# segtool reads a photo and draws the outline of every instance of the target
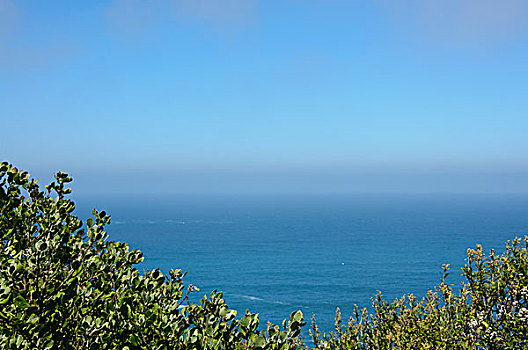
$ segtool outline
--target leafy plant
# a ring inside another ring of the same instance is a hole
[[[66,197],[71,191],[66,185],[73,179],[63,172],[57,173],[54,181],[42,190],[28,174],[5,162],[0,164],[0,252],[0,347],[4,349],[292,349],[298,348],[300,329],[304,323],[301,311],[293,312],[281,327],[269,324],[266,330],[258,331],[259,315],[246,312],[241,319],[235,319],[236,311],[229,309],[222,297],[222,293],[214,291],[198,304],[191,304],[187,295],[199,289],[191,285],[185,287],[182,280],[185,274],[180,270],[171,270],[167,276],[158,269],[141,274],[134,266],[144,259],[139,250],[130,250],[128,244],[109,240],[104,226],[110,224],[110,217],[103,211],[93,210],[93,217],[86,220],[86,225],[73,214],[76,205]]]
[[[384,300],[380,292],[372,301],[373,313],[369,313],[366,308],[360,311],[356,306],[355,312],[346,325],[342,325],[339,309],[336,314],[335,330],[326,334],[321,334],[313,317],[310,332],[315,349],[470,349],[528,349],[528,235],[523,240],[517,238],[506,243],[506,252],[499,256],[492,249],[488,256],[484,255],[482,246],[477,245],[475,249],[468,249],[467,262],[462,271],[467,280],[456,294],[453,290],[453,286],[446,283],[450,265],[444,265],[442,282],[433,290],[429,290],[425,297],[418,299],[411,294],[405,296],[390,303]]]

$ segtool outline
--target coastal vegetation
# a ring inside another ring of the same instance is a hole
[[[75,203],[67,197],[72,191],[66,186],[73,179],[63,172],[57,173],[53,182],[43,188],[25,172],[4,161],[0,166],[0,326],[0,347],[4,349],[364,349],[527,349],[528,342],[528,237],[507,242],[505,252],[499,254],[492,250],[486,255],[481,245],[468,249],[466,264],[462,271],[466,281],[458,288],[448,283],[449,265],[443,265],[443,279],[421,299],[409,294],[388,303],[379,292],[372,300],[372,309],[357,309],[345,323],[337,309],[334,330],[326,333],[320,331],[314,317],[309,332],[311,337],[304,339],[302,330],[306,323],[301,311],[293,311],[281,325],[261,325],[258,315],[247,311],[242,315],[228,308],[221,292],[214,291],[201,299],[199,304],[190,302],[188,294],[200,291],[196,286],[183,284],[184,271],[175,269],[165,274],[158,269],[141,273],[136,267],[143,259],[142,253],[124,243],[110,240],[105,228],[110,222],[110,216],[104,211],[93,210],[93,216],[84,222],[74,215]]]

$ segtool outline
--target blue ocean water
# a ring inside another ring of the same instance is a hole
[[[166,196],[127,196],[74,198],[78,205],[77,214],[86,219],[91,208],[104,209],[112,215],[112,224],[107,228],[111,239],[129,242],[131,246],[144,251],[145,261],[139,267],[149,269],[160,267],[164,272],[176,267],[190,272],[185,281],[199,286],[202,291],[195,293],[195,300],[215,289],[223,291],[227,304],[242,313],[247,309],[260,313],[263,324],[266,319],[279,324],[293,310],[301,309],[308,319],[314,313],[322,330],[331,330],[336,307],[340,306],[343,316],[351,315],[354,305],[369,306],[371,297],[379,290],[390,300],[409,292],[421,296],[440,281],[442,263],[450,263],[452,268],[451,282],[458,284],[467,249],[480,242],[487,249],[492,248],[503,251],[505,241],[528,233],[528,195],[361,195],[217,196],[196,195]]]

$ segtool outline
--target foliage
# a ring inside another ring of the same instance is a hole
[[[245,313],[241,319],[235,319],[236,311],[230,310],[222,298],[222,293],[214,291],[209,297],[204,296],[199,305],[189,303],[188,294],[199,289],[191,285],[185,287],[182,280],[185,274],[180,270],[170,270],[168,277],[158,269],[141,274],[134,266],[144,260],[139,250],[130,250],[128,244],[109,240],[103,226],[110,224],[110,217],[103,211],[93,210],[93,218],[88,219],[85,226],[73,213],[75,204],[65,197],[72,191],[64,186],[72,179],[65,173],[57,173],[53,182],[43,192],[29,175],[5,162],[0,165],[0,234],[2,238],[0,245],[0,347],[4,349],[236,349],[296,349],[299,342],[298,336],[304,323],[301,311],[293,312],[281,327],[269,324],[266,330],[258,331],[259,320],[257,314]]]
[[[339,309],[336,314],[335,331],[321,335],[313,317],[310,332],[315,349],[487,349],[528,349],[528,235],[523,240],[518,238],[506,244],[506,252],[499,256],[491,249],[489,256],[484,255],[482,246],[477,245],[475,249],[468,249],[467,262],[462,272],[466,279],[458,293],[453,292],[452,285],[447,284],[446,279],[449,274],[449,265],[443,265],[443,279],[434,291],[429,291],[420,301],[412,295],[407,295],[390,303],[384,300],[380,292],[372,301],[373,313],[355,308],[355,312],[346,325],[342,325]]]
[[[0,166],[0,250],[0,347],[4,349],[288,349],[309,349],[300,339],[301,326],[305,325],[301,311],[293,312],[281,327],[270,324],[263,330],[259,330],[258,314],[245,313],[240,319],[236,319],[236,311],[227,308],[221,292],[214,291],[201,299],[200,304],[189,303],[188,295],[199,289],[193,285],[183,286],[185,272],[172,269],[167,276],[157,269],[142,274],[134,267],[143,260],[141,251],[130,250],[127,244],[109,240],[104,227],[110,223],[110,217],[103,211],[95,210],[85,226],[73,213],[75,206],[66,196],[72,191],[64,186],[72,179],[61,171],[43,192],[29,175],[4,162]],[[467,251],[467,262],[463,270],[466,280],[456,293],[447,281],[450,266],[444,265],[442,282],[420,299],[410,294],[388,303],[380,293],[372,300],[372,312],[357,307],[347,324],[343,324],[338,308],[334,331],[321,334],[313,317],[310,333],[313,349],[528,349],[528,237],[507,242],[505,254],[497,255],[492,249],[487,256],[480,245]]]

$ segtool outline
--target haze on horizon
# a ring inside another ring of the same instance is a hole
[[[74,175],[74,188],[81,193],[388,193],[528,193],[528,2],[521,0],[426,0],[418,1],[298,0],[268,1],[246,0],[123,0],[71,2],[0,0],[0,160],[10,161],[46,182],[54,171],[65,170]]]

